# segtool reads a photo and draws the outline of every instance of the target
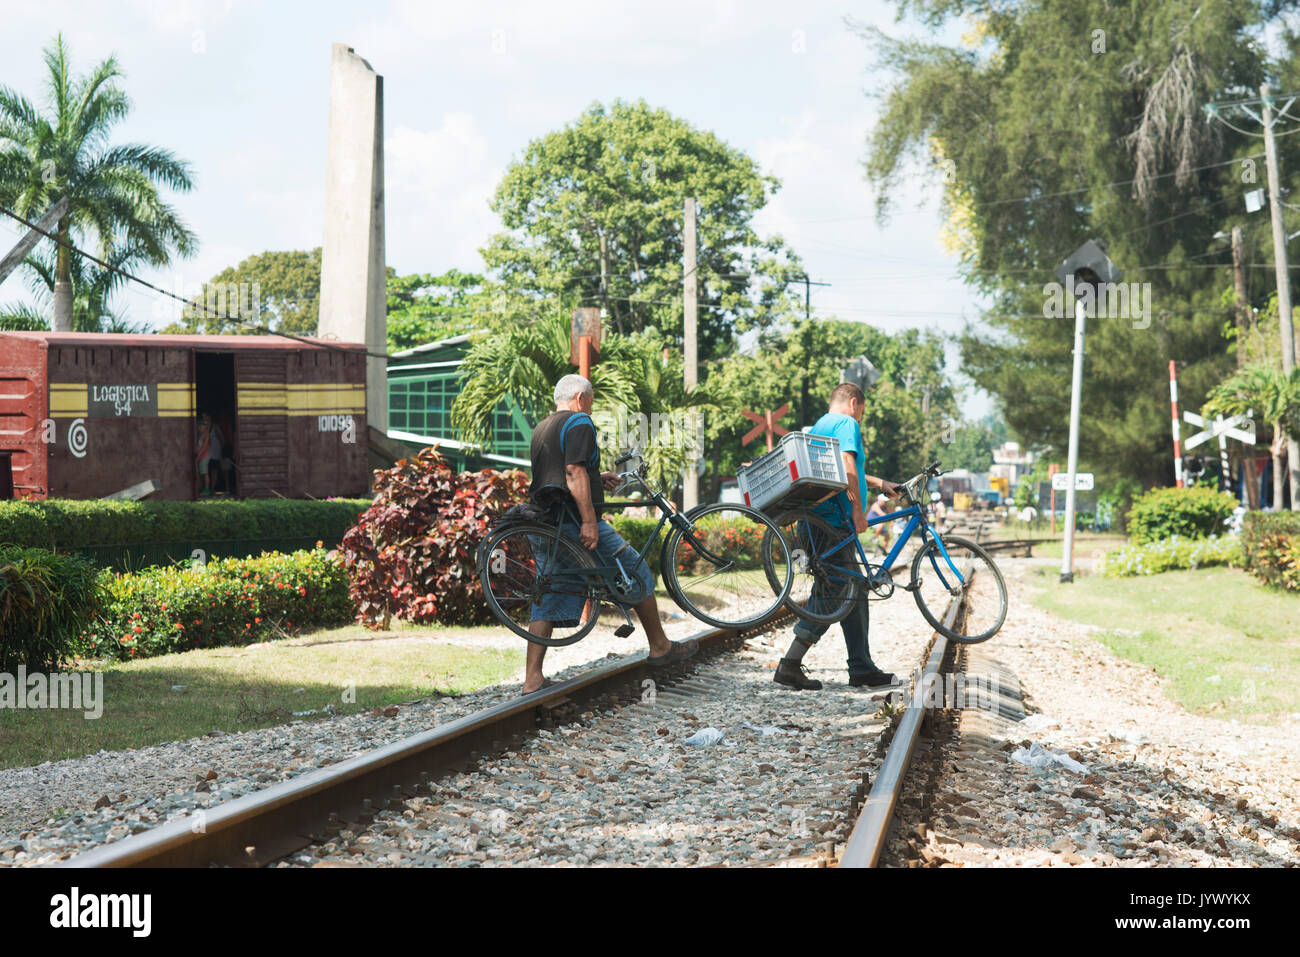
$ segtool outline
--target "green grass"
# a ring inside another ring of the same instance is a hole
[[[213,730],[235,732],[287,723],[295,712],[333,706],[336,713],[353,713],[437,694],[456,695],[499,682],[523,665],[523,648],[466,648],[434,640],[501,637],[500,627],[454,629],[434,627],[371,632],[359,626],[347,626],[258,647],[209,649],[103,666],[103,715],[88,721],[81,711],[0,709],[0,768],[30,765],[108,750],[140,747],[202,735]]]
[[[1098,639],[1119,655],[1152,668],[1169,681],[1172,697],[1189,712],[1255,720],[1300,709],[1300,596],[1267,589],[1240,569],[1208,568],[1117,579],[1077,574],[1073,585],[1059,585],[1056,569],[1038,569],[1033,579],[1036,605],[1065,618],[1112,629],[1098,634]]]

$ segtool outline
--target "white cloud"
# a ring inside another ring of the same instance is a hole
[[[440,272],[453,266],[470,271],[483,268],[477,250],[500,225],[487,204],[504,170],[492,160],[492,152],[474,117],[465,113],[446,113],[439,128],[424,131],[398,125],[385,140],[387,255],[390,265],[402,272]]]

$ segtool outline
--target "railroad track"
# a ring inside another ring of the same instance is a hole
[[[530,763],[551,766],[553,779],[584,778],[590,783],[620,778],[618,769],[638,764],[637,760],[606,768],[580,750],[563,750],[567,734],[587,734],[590,747],[619,756],[619,739],[653,732],[663,715],[684,713],[687,708],[724,698],[731,690],[723,679],[678,669],[666,675],[641,658],[600,666],[538,693],[471,714],[453,722],[77,856],[56,866],[105,868],[143,866],[265,866],[301,852],[355,838],[373,826],[376,833],[410,834],[419,826],[434,830],[466,826],[464,854],[474,854],[480,831],[500,825],[526,830],[551,799],[550,789],[531,784],[494,808],[489,801],[469,804],[486,812],[474,819],[447,814],[444,781],[481,770],[477,780],[515,782],[510,761],[525,754],[526,743],[546,736],[557,743]],[[822,843],[817,857],[806,855],[793,863],[853,867],[877,865],[927,710],[919,706],[904,709],[893,727],[882,729],[889,747],[869,797],[862,768],[829,772],[812,781],[793,782],[777,813],[793,812],[793,827],[810,829],[811,839],[833,830],[861,801],[862,811],[837,862],[834,842]],[[743,647],[747,639],[793,622],[784,613],[746,632],[721,629],[699,633],[701,651],[689,664],[690,671]],[[923,681],[932,681],[949,652],[948,642],[936,633],[927,648]],[[563,856],[568,846],[539,833],[527,836]],[[610,822],[627,824],[634,813],[616,809]],[[692,782],[712,782],[698,774],[681,782],[688,796]],[[648,678],[659,700],[644,701]],[[950,623],[960,611],[955,601],[946,614]],[[652,711],[656,718],[647,725],[636,722]],[[594,726],[597,714],[605,721],[588,732],[582,722]],[[533,806],[532,813],[506,810]]]
[[[366,818],[392,800],[414,796],[417,788],[442,775],[468,766],[507,744],[576,716],[601,701],[638,698],[646,678],[663,687],[682,677],[683,668],[656,669],[643,657],[598,667],[538,693],[477,712],[447,724],[301,776],[60,862],[57,866],[104,868],[158,866],[263,866],[325,838],[332,821]],[[716,629],[696,634],[701,647],[690,666],[735,649],[747,638],[793,622],[792,615],[784,612],[749,630]]]

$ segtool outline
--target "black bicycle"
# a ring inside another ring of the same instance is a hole
[[[832,624],[848,616],[857,600],[888,599],[896,588],[890,570],[915,531],[920,533],[922,543],[911,562],[909,582],[901,587],[911,593],[928,624],[957,643],[979,643],[993,636],[1004,623],[1008,605],[1006,587],[998,566],[981,546],[958,536],[944,536],[929,522],[926,489],[929,479],[942,474],[937,461],[899,487],[904,509],[867,521],[868,526],[907,518],[906,526],[881,564],[871,565],[842,505],[837,506],[843,524],[837,528],[810,507],[801,505],[779,517],[783,530],[768,534],[784,536],[794,560],[794,582],[785,604],[793,613],[813,623]],[[942,620],[951,598],[963,597],[962,612],[951,625]],[[779,577],[779,567],[773,569],[774,583]],[[765,541],[764,554],[774,546]]]
[[[551,489],[549,520],[509,523],[492,531],[477,551],[478,572],[489,608],[497,619],[517,635],[548,647],[575,643],[593,630],[604,602],[617,604],[627,621],[615,633],[626,636],[634,629],[627,608],[647,598],[635,574],[639,564],[651,562],[665,524],[671,527],[657,558],[664,589],[684,611],[714,627],[733,629],[754,627],[780,611],[794,581],[790,550],[776,525],[760,511],[738,504],[704,504],[680,514],[660,490],[647,483],[648,470],[638,451],[617,459],[616,468],[633,461],[631,468],[619,474],[623,488],[632,487],[649,496],[644,500],[603,503],[601,511],[651,506],[659,510],[659,521],[639,552],[629,545],[608,565],[598,565],[594,553],[560,531],[564,523],[581,524],[574,504],[564,488]],[[570,607],[582,607],[581,614],[570,620],[553,622],[552,636],[543,639],[527,629],[548,596],[566,597]]]

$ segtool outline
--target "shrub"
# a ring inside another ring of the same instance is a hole
[[[202,648],[246,644],[308,629],[346,624],[352,617],[346,574],[336,556],[322,547],[290,553],[265,553],[257,558],[212,560],[204,566],[186,564],[151,568],[139,573],[120,574],[106,569],[100,576],[107,598],[98,621],[80,635],[79,650],[83,656],[130,659]]]
[[[351,579],[350,588],[358,619],[370,627],[385,627],[394,614],[407,621],[465,625],[491,622],[475,564],[477,549],[497,516],[526,497],[528,479],[521,470],[455,473],[433,449],[427,448],[390,469],[375,472],[373,505],[358,517],[358,523],[344,535],[341,553]]]
[[[1300,512],[1281,512],[1269,513],[1256,511],[1246,513],[1243,519],[1241,538],[1247,567],[1253,575],[1266,584],[1300,591]]]
[[[41,671],[56,670],[62,660],[74,655],[76,639],[93,619],[101,598],[96,569],[93,564],[78,556],[59,554],[42,549],[0,546],[0,671],[11,673],[19,666]]]
[[[761,549],[764,527],[744,519],[705,519],[696,524],[696,534],[710,551],[726,559],[737,561],[740,568],[746,569],[761,568]],[[699,560],[697,551],[685,544],[678,554],[679,560],[678,571],[684,573],[696,573],[709,571],[713,568],[712,564]],[[680,561],[683,549],[690,555],[689,568]]]
[[[615,512],[606,512],[601,515],[634,550],[640,553],[650,538],[659,522],[659,516],[641,518],[629,516]],[[656,543],[646,557],[648,565],[657,572],[660,552],[663,544],[672,529],[665,523]]]
[[[1239,537],[1230,535],[1191,539],[1175,536],[1159,541],[1142,544],[1130,543],[1103,556],[1097,570],[1106,577],[1124,577],[1155,574],[1172,570],[1224,565],[1239,567],[1244,566],[1244,557]]]
[[[336,545],[370,500],[356,499],[317,501],[269,499],[220,499],[197,502],[93,500],[20,500],[0,502],[0,542],[67,551],[88,550],[97,556],[109,546],[122,546],[116,551],[141,554],[151,551],[146,546],[169,545],[186,558],[193,543],[259,543],[258,552],[275,542],[297,545],[322,540],[329,546]]]
[[[1223,531],[1225,523],[1236,507],[1236,502],[1229,493],[1199,488],[1164,488],[1151,490],[1134,502],[1127,516],[1127,526],[1132,544],[1143,544],[1177,536],[1185,538],[1201,538]]]

